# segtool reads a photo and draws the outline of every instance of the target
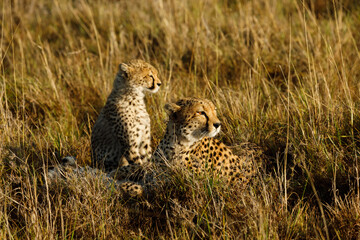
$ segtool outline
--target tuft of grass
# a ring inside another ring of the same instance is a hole
[[[82,1],[54,0],[17,1],[5,0],[0,3],[0,239],[107,238],[172,238],[177,239],[214,238],[301,239],[305,238],[348,239],[359,237],[359,182],[358,163],[360,135],[359,89],[360,65],[359,43],[360,7],[357,1],[345,0],[322,1],[316,0],[203,1]],[[47,167],[58,162],[63,156],[74,155],[82,165],[90,164],[90,138],[92,126],[111,89],[118,64],[134,58],[142,58],[158,68],[164,84],[158,94],[147,97],[148,111],[152,121],[153,147],[159,142],[164,132],[166,117],[163,106],[166,102],[189,96],[209,98],[216,103],[222,124],[221,139],[240,153],[247,142],[261,146],[267,156],[260,165],[258,176],[246,190],[224,186],[216,180],[193,176],[176,169],[172,180],[146,199],[123,199],[116,190],[106,189],[91,178],[73,179],[70,185],[58,185],[45,189],[42,175]]]

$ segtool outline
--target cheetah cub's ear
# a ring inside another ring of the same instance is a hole
[[[119,66],[119,71],[123,72],[124,73],[126,77],[128,77],[130,72],[130,68],[127,64],[123,63],[122,62]]]
[[[167,114],[170,115],[176,112],[182,108],[178,105],[174,103],[166,103],[164,107]]]

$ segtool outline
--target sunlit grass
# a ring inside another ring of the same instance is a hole
[[[359,147],[360,59],[359,46],[360,8],[356,1],[303,1],[298,0],[222,1],[50,1],[46,0],[26,1],[4,0],[0,6],[0,159],[0,238],[38,238],[127,238],[139,236],[151,238],[267,238],[282,239],[305,238],[356,238],[359,234],[359,200],[358,163]],[[166,117],[163,107],[166,102],[192,96],[209,98],[216,104],[222,124],[221,139],[240,153],[243,142],[255,143],[264,149],[266,155],[259,174],[246,191],[225,187],[211,179],[195,178],[181,172],[175,174],[173,181],[152,199],[126,201],[115,191],[98,187],[88,179],[82,179],[73,186],[57,186],[44,190],[44,181],[41,176],[45,169],[67,155],[75,155],[81,165],[90,164],[90,138],[92,126],[110,91],[119,63],[140,57],[158,68],[163,82],[161,92],[147,97],[148,109],[152,122],[153,147],[159,142],[164,132]]]

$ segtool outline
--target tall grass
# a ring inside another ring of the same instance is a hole
[[[359,237],[359,176],[358,169],[360,114],[359,110],[360,82],[360,5],[355,1],[304,1],[297,0],[219,1],[215,0],[185,1],[164,0],[152,1],[120,1],[50,0],[19,1],[3,0],[1,4],[0,25],[0,160],[0,239],[34,238],[39,239],[68,238],[237,238],[283,239],[304,238],[347,239]],[[41,176],[49,165],[56,163],[63,156],[74,155],[82,165],[90,164],[90,136],[92,126],[111,89],[118,64],[134,58],[143,58],[158,68],[164,83],[160,92],[146,98],[152,122],[152,134],[155,147],[164,132],[166,117],[163,106],[166,102],[189,96],[207,97],[216,103],[223,128],[219,137],[238,152],[242,151],[242,143],[251,142],[263,148],[267,156],[261,164],[259,175],[246,190],[225,187],[213,179],[196,178],[175,169],[172,184],[166,184],[153,198],[124,200],[116,190],[106,188],[91,178],[75,179],[68,185],[49,186]]]

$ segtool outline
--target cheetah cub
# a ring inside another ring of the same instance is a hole
[[[236,181],[245,186],[255,172],[254,159],[260,154],[254,149],[244,149],[243,154],[239,156],[235,155],[228,147],[218,140],[213,138],[220,132],[221,124],[217,116],[214,104],[210,100],[195,98],[187,98],[181,100],[176,103],[167,104],[165,107],[169,115],[166,132],[157,149],[154,154],[155,160],[160,163],[166,161],[188,168],[196,173],[200,173],[213,174],[213,176],[218,176],[230,183]]]
[[[145,92],[156,93],[159,89],[161,82],[158,76],[158,71],[151,65],[141,60],[133,60],[127,63],[123,63],[119,65],[119,70],[114,81],[112,91],[109,96],[94,125],[91,136],[92,158],[93,164],[98,167],[102,168],[109,172],[119,167],[124,167],[134,165],[141,165],[150,159],[152,152],[150,144],[150,120],[144,100]]]

